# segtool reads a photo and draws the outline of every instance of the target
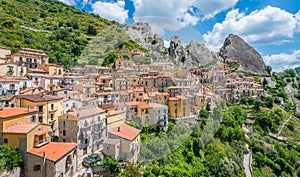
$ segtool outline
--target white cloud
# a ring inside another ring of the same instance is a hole
[[[212,18],[217,14],[221,12],[229,9],[235,6],[238,1],[239,0],[196,0],[194,3],[195,7],[197,7],[204,16],[204,19]]]
[[[133,0],[133,2],[135,9],[134,16],[134,20],[137,21],[143,19],[150,19],[146,17],[152,17],[154,16],[168,19],[172,21],[174,20],[178,20],[182,21],[185,25],[194,25],[199,21],[199,17],[193,16],[189,13],[187,13],[193,1],[179,0],[154,0],[156,1],[150,0]],[[145,21],[148,22],[150,21]]]
[[[121,23],[125,23],[126,19],[128,19],[128,10],[125,10],[125,1],[118,0],[117,2],[102,2],[100,1],[96,2],[92,5],[93,13],[96,13],[100,15],[101,17],[106,18],[110,20],[114,20]]]
[[[297,50],[290,54],[284,53],[283,53],[271,55],[270,56],[268,55],[263,57],[264,60],[267,65],[271,65],[275,71],[282,71],[289,68],[294,68],[300,66],[300,50]]]
[[[75,0],[58,0],[66,4],[71,5],[76,5],[76,4]]]
[[[150,24],[152,29],[154,33],[162,35],[164,35],[166,29],[170,30],[171,31],[177,31],[185,27],[186,25],[185,23],[174,20],[173,20],[166,18],[151,16],[146,16],[142,17],[137,17],[136,16],[135,21],[140,22],[146,22]]]
[[[296,30],[297,21],[294,15],[279,8],[270,6],[268,6],[261,10],[256,10],[247,15],[240,13],[238,9],[232,10],[227,13],[225,20],[221,23],[216,23],[213,28],[213,30],[203,35],[204,39],[208,45],[214,50],[218,50],[221,46],[225,38],[231,33],[236,34],[240,36],[248,42],[252,44],[278,44],[286,42],[292,38],[294,33]]]
[[[297,21],[297,27],[299,33],[300,31],[300,10],[295,14],[295,18]]]

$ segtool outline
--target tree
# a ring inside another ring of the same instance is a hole
[[[199,117],[202,118],[203,118],[207,119],[209,116],[209,112],[205,109],[201,109],[199,112]]]
[[[113,174],[121,172],[121,167],[117,160],[114,158],[104,158],[103,162],[102,160],[102,165],[104,169],[108,170]]]
[[[103,63],[102,61],[102,66],[106,66],[114,63],[115,61],[118,57],[118,56],[115,51],[110,51],[108,55],[105,57]]]
[[[15,147],[12,147],[8,145],[2,144],[4,145],[0,145],[0,174],[4,172],[5,171],[9,171],[13,169],[15,167],[19,167],[23,161],[21,156]]]
[[[88,28],[87,33],[90,35],[97,35],[97,32],[94,26],[93,25],[89,25]]]
[[[269,96],[270,97],[266,97],[266,99],[265,106],[271,109],[272,108],[274,103],[274,99],[273,98]]]
[[[264,89],[268,84],[268,82],[265,77],[263,80],[263,85]]]
[[[267,67],[266,65],[266,69],[269,74],[271,74],[272,70],[272,68],[269,64]]]

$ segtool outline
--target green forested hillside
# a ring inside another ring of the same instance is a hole
[[[67,68],[75,64],[83,49],[88,44],[88,40],[101,31],[112,25],[113,23],[94,14],[89,14],[85,12],[64,4],[56,0],[0,0],[0,45],[11,48],[14,53],[19,47],[26,47],[45,50],[45,51],[50,57],[50,61],[64,65]]]

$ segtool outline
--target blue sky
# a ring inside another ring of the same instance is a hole
[[[131,24],[139,21],[148,22],[156,33],[163,35],[167,42],[172,35],[178,35],[183,43],[188,44],[191,39],[194,39],[200,43],[205,43],[211,50],[218,51],[227,36],[231,33],[239,35],[247,42],[259,51],[265,62],[276,70],[281,70],[292,67],[300,66],[300,5],[299,0],[189,0],[122,0],[59,0],[65,3],[75,6],[80,9],[84,9],[88,12],[96,13],[105,18],[127,24]]]

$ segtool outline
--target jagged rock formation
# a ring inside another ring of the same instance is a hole
[[[231,59],[238,60],[244,71],[247,71],[256,74],[263,74],[268,75],[268,73],[266,70],[266,66],[260,54],[252,47],[243,40],[243,39],[236,35],[232,34],[230,34],[225,40],[223,46],[220,50],[220,55],[224,60],[227,59]]]
[[[151,27],[148,23],[146,23],[138,22],[130,26],[126,26],[124,29],[127,35],[141,46],[148,50],[154,54],[158,56],[159,56],[162,51],[164,51],[164,41],[163,37],[153,33]]]
[[[213,61],[213,60],[217,60],[217,57],[215,53],[207,48],[204,44],[198,44],[195,40],[191,40],[190,44],[186,47],[187,59],[187,65],[194,66],[205,65]]]
[[[183,46],[181,42],[179,37],[177,36],[173,36],[170,41],[170,44],[168,50],[169,54],[172,59],[176,59],[175,60],[177,63],[182,62],[183,64],[186,60],[185,51]]]

